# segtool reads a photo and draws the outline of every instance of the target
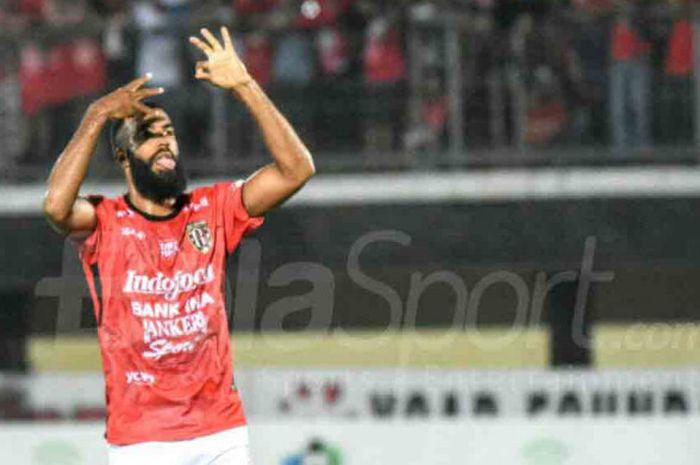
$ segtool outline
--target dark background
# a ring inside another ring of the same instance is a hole
[[[668,321],[689,323],[700,319],[699,257],[700,253],[700,220],[694,213],[700,206],[700,198],[644,198],[553,201],[390,205],[351,207],[298,207],[282,209],[269,214],[265,226],[242,246],[248,255],[241,261],[237,253],[230,262],[229,287],[239,296],[232,321],[236,331],[279,330],[263,325],[263,314],[274,301],[311,292],[314,285],[303,278],[287,286],[273,287],[267,281],[275,270],[294,262],[311,262],[330,271],[333,281],[333,307],[319,311],[330,313],[331,328],[364,329],[401,328],[403,318],[391,321],[388,301],[354,282],[347,272],[348,255],[356,241],[368,233],[390,230],[406,233],[412,241],[408,246],[386,241],[373,242],[360,253],[361,272],[390,286],[399,295],[404,312],[412,274],[419,273],[424,277],[435,271],[450,271],[462,277],[470,296],[476,283],[496,270],[519,274],[532,297],[537,274],[580,270],[587,239],[595,239],[594,272],[614,271],[613,281],[591,284],[585,309],[585,332],[595,323]],[[59,318],[59,304],[72,311],[78,303],[55,297],[85,286],[74,249],[48,227],[41,217],[1,217],[2,261],[0,285],[0,364],[6,368],[25,369],[24,339],[32,334],[94,333],[95,321],[88,298],[82,298],[80,323],[67,326]],[[571,327],[577,282],[555,286],[544,312],[515,322],[516,295],[512,286],[501,282],[490,286],[483,295],[476,315],[471,314],[467,324],[483,326],[548,325],[552,334],[552,364],[591,363],[591,354],[571,341]],[[452,327],[456,294],[447,284],[434,284],[421,295],[416,325],[422,327]],[[281,317],[283,330],[329,330],[325,324],[311,324],[311,311],[300,310]]]

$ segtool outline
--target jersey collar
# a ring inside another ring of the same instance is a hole
[[[153,215],[148,213],[141,210],[132,203],[128,195],[124,193],[123,198],[128,207],[137,213],[144,218],[149,221],[166,221],[175,218],[180,212],[186,203],[188,198],[188,194],[183,194],[179,196],[176,200],[173,211],[166,215]]]

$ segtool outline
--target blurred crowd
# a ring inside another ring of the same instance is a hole
[[[202,26],[228,25],[234,31],[234,42],[251,73],[267,90],[312,148],[321,154],[336,153],[370,163],[383,153],[402,153],[404,161],[418,153],[436,153],[450,149],[456,131],[462,133],[468,150],[513,147],[599,146],[612,148],[611,154],[646,153],[659,146],[691,145],[694,136],[693,15],[691,0],[422,0],[0,0],[0,143],[6,152],[0,163],[36,164],[53,160],[72,133],[87,104],[97,96],[149,71],[155,75],[151,84],[167,88],[161,102],[173,117],[184,150],[198,160],[217,152],[238,161],[262,152],[262,143],[245,111],[231,102],[222,104],[218,94],[193,80],[194,63],[201,58],[186,39]],[[457,42],[452,44],[445,38],[455,29]]]

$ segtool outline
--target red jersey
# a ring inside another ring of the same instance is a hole
[[[690,77],[694,67],[694,50],[693,27],[689,19],[679,19],[674,24],[668,42],[668,48],[665,66],[665,71],[667,75],[684,77]]]
[[[624,61],[639,58],[647,54],[650,48],[650,44],[642,39],[637,33],[624,22],[618,21],[614,27],[611,41],[612,43],[612,56],[615,61]]]
[[[242,203],[240,183],[223,183],[197,189],[181,197],[174,212],[166,217],[154,217],[138,211],[125,197],[114,199],[91,197],[97,216],[97,228],[78,248],[94,304],[106,386],[107,422],[107,439],[110,444],[123,445],[149,441],[169,441],[189,439],[244,425],[246,421],[238,391],[235,387],[225,300],[225,257],[234,251],[244,235],[262,225],[262,218],[251,218]]]

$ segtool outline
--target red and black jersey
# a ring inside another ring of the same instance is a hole
[[[153,217],[138,211],[125,197],[114,199],[91,197],[97,216],[96,230],[78,247],[94,304],[106,384],[107,417],[107,439],[110,444],[123,445],[149,441],[168,441],[188,439],[243,425],[246,421],[239,394],[233,385],[233,367],[225,301],[225,258],[236,249],[244,235],[262,225],[262,218],[250,218],[242,202],[240,183],[223,183],[197,189],[181,197],[173,214],[166,217]]]

